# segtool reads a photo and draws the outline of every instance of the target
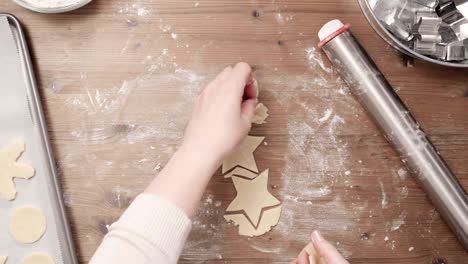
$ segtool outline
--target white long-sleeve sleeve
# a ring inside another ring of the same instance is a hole
[[[147,264],[167,264],[177,263],[178,259],[180,255],[191,228],[191,222],[184,212],[171,203],[155,195],[147,194],[140,194],[123,214],[119,220],[110,226],[109,232],[105,237],[90,262],[92,264],[126,264],[130,263]]]

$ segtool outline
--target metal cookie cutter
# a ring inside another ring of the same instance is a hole
[[[454,0],[455,5],[457,9],[464,17],[468,19],[468,0]]]
[[[419,40],[421,39],[416,39],[415,43],[414,44],[414,49],[418,52],[425,55],[434,55],[436,52],[436,43],[432,42],[426,42]]]
[[[464,18],[461,19],[451,24],[450,25],[450,26],[454,32],[457,37],[459,41],[463,41],[463,40],[468,38],[468,19]]]
[[[386,26],[388,30],[403,40],[408,41],[412,39],[411,29],[409,25],[395,19],[395,17],[398,15],[394,12],[393,16],[389,16],[383,20],[382,21]]]
[[[434,34],[430,34],[420,33],[420,40],[424,42],[441,43],[442,41],[442,36],[439,34],[438,33]]]
[[[455,2],[451,1],[436,7],[436,11],[437,13],[443,21],[449,24],[453,23],[465,17],[460,13],[455,4]]]
[[[463,42],[454,42],[447,45],[447,58],[445,58],[449,61],[460,61],[465,60],[466,56],[465,51],[465,47],[463,44]]]
[[[402,4],[396,1],[377,1],[375,4],[374,9],[380,20],[388,30],[397,36],[400,40],[408,41],[412,39],[411,29],[412,25],[408,25],[410,24],[405,21],[412,21],[412,14],[406,11],[409,9],[405,8],[407,2]]]
[[[415,20],[415,24],[417,24],[418,32],[423,33],[438,33],[438,31],[442,23],[442,19],[434,12],[429,12],[421,11],[416,13]]]
[[[465,54],[465,59],[468,60],[468,39],[466,39],[464,40]]]
[[[397,13],[396,20],[398,20],[406,24],[410,25],[411,28],[414,23],[415,12],[419,11],[430,11],[431,9],[425,6],[417,5],[415,5],[411,2],[407,0],[403,0],[399,7],[399,12]]]
[[[434,57],[442,60],[446,60],[447,56],[447,45],[445,44],[436,44],[435,50],[433,54],[430,54]]]
[[[442,5],[446,4],[450,2],[453,2],[453,0],[440,0],[438,1],[440,5]]]
[[[438,2],[437,0],[414,0],[415,3],[431,8],[435,8],[437,6]]]
[[[459,41],[457,34],[454,31],[450,25],[443,23],[439,29],[439,34],[440,34],[442,38],[441,43],[447,44],[452,42]]]
[[[414,49],[418,52],[422,54],[429,55],[434,55],[434,57],[437,52],[440,56],[441,51],[437,51],[436,43],[442,42],[442,37],[439,31],[442,21],[435,12],[429,12],[421,11],[416,13],[415,19],[415,25],[414,34],[416,37],[416,41],[414,44]]]

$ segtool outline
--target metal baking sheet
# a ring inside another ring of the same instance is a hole
[[[19,22],[14,16],[7,14],[0,14],[0,148],[4,148],[14,139],[20,139],[25,142],[26,150],[18,161],[33,166],[36,172],[34,177],[29,180],[15,179],[17,190],[17,196],[15,200],[11,201],[0,199],[0,256],[8,256],[7,264],[20,262],[23,257],[34,252],[41,252],[49,254],[57,264],[63,263],[70,264],[77,263],[71,238],[71,234],[66,216],[54,162],[48,138],[46,125],[35,81],[25,37]],[[22,244],[13,240],[8,230],[9,220],[15,208],[27,205],[35,206],[42,209],[47,219],[47,228],[45,234],[38,242],[30,244]]]

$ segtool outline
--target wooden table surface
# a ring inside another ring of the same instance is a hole
[[[396,154],[330,67],[328,62],[317,48],[317,31],[324,22],[337,17],[352,24],[353,30],[402,98],[466,189],[468,185],[468,75],[466,70],[446,68],[404,58],[377,36],[364,18],[355,0],[288,0],[197,0],[191,1],[157,0],[96,0],[76,12],[54,15],[32,13],[8,1],[0,1],[0,10],[16,15],[26,28],[57,162],[77,252],[81,263],[89,260],[111,223],[115,221],[136,195],[141,192],[175,151],[180,141],[194,98],[206,83],[222,68],[238,61],[245,61],[254,66],[261,89],[261,100],[270,110],[269,123],[253,128],[251,134],[266,136],[266,142],[255,153],[259,169],[270,169],[270,191],[284,203],[279,225],[266,235],[256,238],[239,237],[236,228],[223,220],[224,210],[236,194],[231,181],[215,174],[208,189],[179,263],[289,263],[307,242],[309,232],[318,228],[353,263],[468,263],[468,256],[400,161]]]

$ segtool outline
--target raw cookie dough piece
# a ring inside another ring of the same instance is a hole
[[[325,260],[319,256],[315,249],[313,244],[311,243],[309,243],[304,249],[307,253],[309,256],[309,263],[312,264],[326,264]]]
[[[10,219],[10,226],[9,224],[10,233],[15,240],[21,243],[32,243],[38,241],[42,237],[45,232],[47,224],[45,216],[41,210],[37,208],[29,206],[24,206],[26,207],[17,208],[14,212]]]
[[[13,178],[17,177],[19,178],[28,179],[32,177],[35,173],[34,169],[30,166],[24,164],[16,163],[17,160],[21,155],[24,151],[25,147],[24,141],[16,140],[8,146],[0,151],[0,196],[7,200],[11,200],[15,199],[16,195],[16,190]]]
[[[268,109],[263,103],[259,103],[256,107],[254,116],[251,123],[260,124],[266,123],[266,120],[269,115],[268,113]]]
[[[237,192],[236,198],[232,201],[226,210],[228,212],[238,211],[243,210],[255,226],[258,226],[263,207],[264,208],[279,205],[281,202],[268,192],[268,176],[269,170],[267,169],[254,179],[253,180],[249,180],[234,176],[232,178],[234,184]]]
[[[0,264],[4,264],[6,262],[7,258],[7,256],[0,256]]]
[[[29,255],[28,255],[21,260],[20,264],[55,264],[54,259],[53,261],[52,257],[45,253],[33,253]]]
[[[233,176],[239,176],[251,179],[257,178],[258,174],[250,171],[241,167],[236,167],[235,169],[225,175],[224,174],[224,178],[229,178]]]
[[[281,206],[280,206],[264,211],[259,225],[256,229],[245,216],[246,215],[241,214],[225,215],[224,217],[227,222],[231,221],[235,225],[239,227],[239,235],[252,237],[255,236],[259,236],[264,234],[270,231],[272,227],[278,223],[280,217],[281,211]]]
[[[233,168],[237,166],[241,166],[255,172],[259,172],[254,157],[253,153],[257,148],[263,141],[265,137],[261,137],[247,136],[246,138],[240,145],[235,152],[224,161],[222,167],[222,174],[224,174]]]

